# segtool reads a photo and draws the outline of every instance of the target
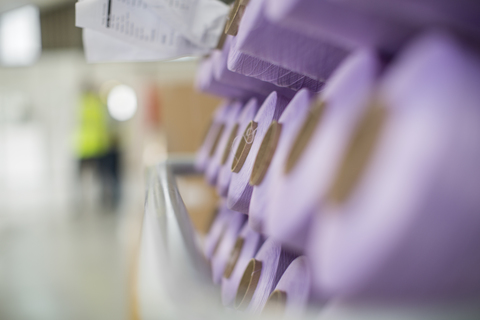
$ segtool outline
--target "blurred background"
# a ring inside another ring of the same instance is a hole
[[[183,153],[194,152],[200,144],[211,113],[219,103],[218,99],[197,94],[192,87],[197,61],[186,58],[174,61],[157,63],[87,64],[83,54],[81,29],[75,27],[75,0],[0,0],[0,319],[133,319],[137,317],[135,290],[135,263],[143,213],[145,169],[165,157],[167,152]],[[213,194],[205,187],[202,179],[190,178],[178,182],[183,196],[199,230],[206,230],[206,218],[211,212]]]

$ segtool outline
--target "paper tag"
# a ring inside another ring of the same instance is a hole
[[[147,49],[158,51],[165,57],[172,58],[187,55],[198,55],[205,54],[207,50],[194,44],[158,17],[144,0],[84,0],[76,3],[76,26],[89,29],[100,32],[132,45]]]
[[[229,11],[229,6],[217,0],[144,0],[160,18],[190,41],[200,47],[204,47],[210,49],[215,48],[223,31],[227,15]]]
[[[147,49],[131,44],[97,31],[89,29],[83,29],[83,40],[87,62],[93,63],[104,62],[130,62],[153,61],[173,59],[178,57],[178,55],[169,55],[158,50]]]

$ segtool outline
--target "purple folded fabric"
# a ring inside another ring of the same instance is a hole
[[[309,121],[315,117],[311,112],[302,128],[309,124],[313,126],[311,136],[305,141],[305,148],[298,153],[297,160],[291,161],[296,146],[301,144],[295,140],[289,153],[287,161],[293,163],[287,171],[287,163],[284,167],[284,173],[279,179],[277,188],[273,190],[272,203],[267,209],[265,224],[265,231],[275,239],[298,250],[304,250],[305,243],[309,234],[312,216],[316,207],[322,204],[327,192],[336,169],[351,136],[353,127],[368,106],[380,68],[380,63],[375,53],[368,50],[361,50],[353,54],[345,60],[328,82],[317,103],[324,106],[318,119],[312,125]]]
[[[316,287],[345,303],[389,303],[393,304],[458,303],[472,303],[477,307],[480,296],[480,252],[477,247],[480,242],[480,143],[480,110],[479,105],[480,61],[446,35],[429,33],[410,45],[388,71],[379,88],[378,105],[384,109],[379,134],[370,137],[372,148],[365,164],[346,194],[330,198],[323,210],[317,214],[308,251],[312,261]],[[349,168],[353,158],[347,158],[341,168]],[[343,179],[339,171],[333,186]]]
[[[339,2],[324,0],[267,0],[265,15],[274,23],[295,31],[324,41],[326,39],[350,49],[365,47],[377,48],[382,51],[392,53],[399,49],[414,32],[416,28],[378,14],[360,11],[352,5],[346,5],[345,1]],[[381,0],[376,2],[388,2]],[[405,1],[395,1],[400,3]]]
[[[207,58],[200,62],[197,72],[195,83],[195,86],[197,90],[202,92],[221,97],[235,99],[245,101],[253,97],[259,97],[256,93],[220,82],[214,78],[213,69],[213,62],[211,58]]]
[[[213,186],[217,183],[218,174],[222,164],[223,157],[226,151],[226,148],[230,149],[229,140],[232,130],[237,122],[239,116],[242,110],[243,103],[239,102],[233,102],[230,107],[224,119],[224,128],[216,149],[214,153],[211,157],[205,172],[205,178],[208,183]]]
[[[212,122],[203,142],[201,146],[196,155],[195,164],[196,169],[200,172],[204,172],[208,165],[208,163],[215,151],[214,145],[216,140],[225,121],[225,118],[229,111],[232,103],[229,101],[224,101],[216,110],[213,116]]]
[[[228,58],[233,38],[232,36],[227,36],[222,51],[217,50],[212,53],[214,75],[216,80],[222,83],[256,93],[265,97],[267,97],[271,92],[276,91],[280,94],[288,98],[292,98],[296,94],[294,90],[284,87],[280,87],[270,82],[260,80],[256,78],[231,71],[227,68]]]
[[[263,179],[259,184],[254,186],[249,211],[249,218],[248,223],[252,229],[258,232],[265,233],[264,224],[265,214],[269,211],[267,207],[272,205],[272,191],[277,188],[284,169],[285,162],[291,147],[300,128],[308,113],[312,99],[312,95],[307,90],[303,89],[293,98],[286,108],[279,120],[281,128],[276,149],[274,153],[267,171]]]
[[[231,138],[234,134],[234,140],[228,142],[230,146],[228,152],[228,156],[225,162],[221,166],[217,181],[217,190],[218,194],[222,197],[227,197],[232,174],[232,164],[235,156],[235,152],[242,136],[250,122],[253,121],[257,112],[260,107],[260,105],[256,99],[252,98],[245,106],[242,112],[239,116],[237,121],[238,127],[234,127],[230,133],[229,132]]]
[[[316,39],[271,23],[264,15],[265,0],[250,0],[239,26],[238,34],[235,38],[235,49],[241,52],[254,57],[300,74],[305,75],[317,81],[324,82],[347,55],[348,51],[329,42]]]

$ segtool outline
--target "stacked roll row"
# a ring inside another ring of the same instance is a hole
[[[281,310],[290,316],[305,312],[307,306],[344,305],[439,305],[445,303],[475,305],[480,301],[480,192],[480,105],[480,61],[476,51],[447,32],[426,32],[405,44],[401,36],[395,37],[395,44],[365,48],[319,42],[312,34],[323,28],[319,21],[317,26],[307,9],[317,12],[319,7],[337,10],[339,5],[324,1],[281,1],[277,9],[267,1],[251,0],[246,7],[235,37],[229,35],[223,48],[202,64],[211,66],[210,78],[201,88],[207,91],[212,84],[217,82],[242,91],[239,95],[220,94],[228,98],[219,108],[197,158],[197,167],[222,198],[216,218],[205,240],[205,254],[211,262],[213,281],[221,286],[222,301],[225,306],[252,313],[261,313],[264,309]],[[378,34],[370,34],[364,43],[379,43]],[[275,19],[288,13],[282,24],[286,31],[276,26]],[[389,50],[396,53],[393,57],[383,54]],[[304,34],[297,26],[308,26]],[[370,23],[383,23],[380,18]]]

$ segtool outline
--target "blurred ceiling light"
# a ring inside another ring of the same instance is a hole
[[[10,66],[26,66],[34,63],[41,53],[41,43],[39,9],[35,6],[28,5],[20,8],[3,13],[0,17],[0,61],[3,65]]]
[[[112,88],[108,96],[107,103],[109,113],[113,119],[120,121],[124,121],[128,120],[133,117],[137,109],[137,97],[135,91],[131,87],[124,85],[118,85]]]

